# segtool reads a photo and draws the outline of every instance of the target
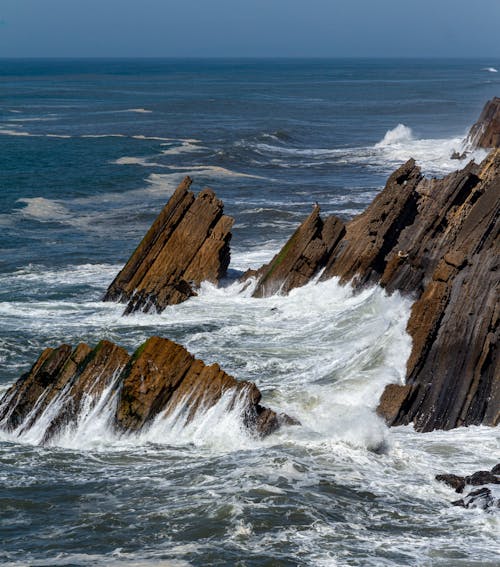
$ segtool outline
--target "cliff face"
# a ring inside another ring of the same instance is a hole
[[[167,339],[152,336],[131,357],[123,348],[103,340],[93,349],[83,343],[73,349],[68,345],[45,349],[29,372],[20,378],[5,394],[0,403],[0,428],[22,434],[38,423],[44,429],[42,442],[47,442],[68,426],[75,426],[79,420],[87,418],[96,409],[113,409],[110,426],[123,433],[138,431],[148,426],[155,418],[179,413],[185,425],[199,412],[203,412],[220,402],[224,395],[226,411],[237,410],[243,426],[256,435],[265,436],[279,428],[281,424],[297,423],[286,415],[278,415],[273,411],[260,405],[261,394],[255,384],[237,380],[223,371],[217,364],[209,366],[196,359],[183,347]]]
[[[105,301],[119,301],[127,304],[125,315],[139,310],[144,311],[154,310],[161,312],[166,306],[180,303],[197,294],[195,289],[203,280],[216,283],[225,275],[230,259],[230,248],[231,230],[234,220],[223,214],[223,204],[210,189],[203,189],[196,198],[189,188],[192,182],[187,176],[176,190],[124,267],[109,287],[103,299]]]
[[[391,175],[384,189],[364,212],[343,227],[340,221],[327,219],[336,230],[315,269],[301,273],[300,286],[323,265],[322,280],[337,276],[342,283],[359,288],[369,284],[380,284],[390,292],[398,291],[412,295],[415,299],[407,329],[413,340],[413,348],[407,364],[406,385],[389,385],[383,394],[378,411],[393,426],[413,422],[417,430],[448,429],[462,425],[481,424],[496,425],[500,418],[500,375],[496,351],[499,311],[498,299],[500,176],[500,150],[495,150],[479,166],[472,162],[463,169],[440,179],[424,179],[414,160],[410,160]],[[310,227],[317,221],[317,212],[313,212],[271,263],[256,272],[258,279],[256,295],[262,294],[262,290],[288,292],[295,279],[295,267],[300,250],[307,249],[310,241]]]
[[[472,127],[469,133],[467,140],[472,147],[487,148],[500,148],[500,97],[495,97],[487,102],[477,122]]]

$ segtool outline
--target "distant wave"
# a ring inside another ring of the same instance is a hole
[[[411,129],[403,124],[399,123],[396,127],[392,129],[387,131],[382,140],[375,145],[376,148],[382,148],[396,144],[408,142],[413,140],[413,133]]]
[[[142,108],[130,108],[120,112],[127,112],[140,113],[144,113],[144,114],[148,113],[152,113],[153,111],[148,109]]]
[[[486,67],[481,69],[482,71],[486,71],[492,73],[496,73],[499,71],[496,68],[492,67]]]

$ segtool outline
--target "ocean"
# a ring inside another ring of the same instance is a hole
[[[441,176],[462,166],[451,158],[487,100],[500,93],[499,60],[48,60],[0,60],[0,393],[27,371],[45,347],[109,339],[132,351],[152,334],[174,339],[207,363],[215,362],[238,379],[254,381],[263,393],[263,404],[298,418],[303,426],[287,428],[261,441],[241,429],[234,415],[217,406],[184,428],[174,420],[160,422],[137,436],[117,436],[109,426],[109,408],[82,418],[77,427],[64,430],[47,446],[42,446],[40,425],[22,434],[0,432],[0,564],[10,566],[160,565],[317,566],[499,566],[499,514],[450,506],[456,494],[433,478],[439,472],[468,473],[495,465],[500,457],[498,428],[473,427],[422,434],[410,427],[387,428],[374,411],[385,384],[403,381],[411,343],[405,329],[413,299],[371,288],[356,294],[334,281],[313,282],[284,296],[253,300],[236,280],[243,271],[268,262],[318,201],[325,215],[333,213],[346,220],[366,209],[394,169],[413,156],[428,176]],[[225,203],[225,213],[234,217],[231,269],[219,288],[203,283],[199,295],[158,315],[139,313],[122,318],[123,305],[100,302],[104,292],[185,175],[193,177],[195,192],[209,185]]]

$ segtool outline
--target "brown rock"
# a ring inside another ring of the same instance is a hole
[[[384,189],[374,200],[365,212],[355,218],[347,225],[345,236],[328,260],[322,279],[328,279],[337,275],[343,284],[350,282],[357,288],[369,282],[378,282],[385,269],[389,254],[395,250],[396,265],[407,262],[407,248],[396,248],[399,236],[402,230],[413,222],[417,214],[417,195],[415,189],[422,179],[422,173],[413,160],[410,160],[390,176]]]
[[[469,189],[467,193],[448,201],[439,213],[440,223],[432,222],[433,240],[417,236],[418,249],[414,251],[413,274],[395,273],[383,276],[388,287],[409,291],[406,282],[420,273],[423,293],[413,306],[407,329],[413,339],[413,348],[407,364],[407,384],[413,385],[412,395],[402,402],[404,409],[391,423],[398,424],[413,422],[418,430],[427,431],[437,428],[447,429],[461,425],[480,424],[496,425],[499,421],[500,399],[496,344],[498,340],[498,294],[500,175],[500,154],[497,150],[477,171],[477,181],[462,184]],[[455,176],[451,185],[444,179],[439,189],[441,193],[458,193]],[[422,214],[429,210],[428,219],[433,215],[434,203],[421,205]],[[489,176],[492,159],[496,164],[497,176]],[[409,241],[410,227],[402,237]],[[420,222],[425,224],[425,216]]]
[[[264,297],[279,293],[287,294],[290,290],[304,285],[310,281],[325,265],[327,259],[336,245],[341,239],[345,231],[344,225],[341,220],[333,216],[329,216],[323,221],[320,216],[320,207],[315,205],[311,214],[299,227],[277,255],[266,265],[256,271],[248,271],[243,278],[254,277],[258,280],[252,297]]]
[[[130,357],[124,349],[107,341],[101,341],[93,350],[85,344],[78,345],[74,351],[67,345],[44,351],[30,371],[11,387],[0,401],[0,428],[21,433],[27,431],[39,420],[44,424],[43,442],[47,442],[69,425],[74,426],[98,407],[116,403],[113,424],[121,432],[139,431],[158,416],[167,416],[175,410],[188,424],[198,412],[207,410],[225,397],[227,410],[239,410],[242,424],[258,436],[268,435],[283,425],[290,425],[299,423],[285,415],[278,415],[273,411],[260,405],[261,394],[255,384],[237,380],[223,371],[217,364],[209,366],[196,359],[183,347],[167,339],[152,336]]]
[[[500,97],[495,97],[487,102],[478,120],[472,127],[467,138],[467,142],[474,148],[500,148]]]
[[[161,312],[166,306],[180,303],[197,294],[195,290],[203,280],[216,283],[225,275],[230,259],[229,245],[233,218],[223,215],[223,204],[210,189],[203,189],[196,198],[189,189],[192,182],[187,176],[176,190],[124,267],[109,287],[104,297],[104,301],[120,301],[128,304],[125,310],[125,315],[138,310],[145,311],[155,310]]]

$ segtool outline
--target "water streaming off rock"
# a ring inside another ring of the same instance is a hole
[[[156,62],[3,62],[0,140],[2,159],[0,298],[0,384],[3,391],[28,368],[46,346],[108,338],[132,351],[149,336],[158,335],[177,341],[208,364],[214,362],[239,379],[255,381],[269,406],[298,418],[302,424],[259,441],[240,426],[236,411],[228,412],[224,400],[185,426],[180,415],[159,418],[141,434],[119,435],[108,425],[114,402],[110,390],[47,446],[40,446],[44,424],[0,435],[0,563],[8,565],[496,565],[498,560],[498,515],[449,507],[452,491],[432,480],[436,473],[452,470],[465,473],[494,465],[499,453],[497,430],[478,427],[418,435],[410,428],[387,429],[373,411],[385,383],[402,381],[410,344],[405,328],[412,300],[372,288],[357,294],[333,281],[309,284],[285,297],[255,299],[234,280],[238,274],[269,260],[318,200],[324,212],[348,218],[366,208],[391,171],[412,155],[430,176],[445,173],[458,167],[450,158],[485,101],[497,93],[500,80],[481,71],[485,62],[287,62]],[[123,307],[99,299],[177,184],[188,173],[194,178],[196,190],[210,184],[225,202],[225,213],[235,217],[230,276],[219,289],[204,283],[199,295],[158,315],[137,314],[122,318]]]

